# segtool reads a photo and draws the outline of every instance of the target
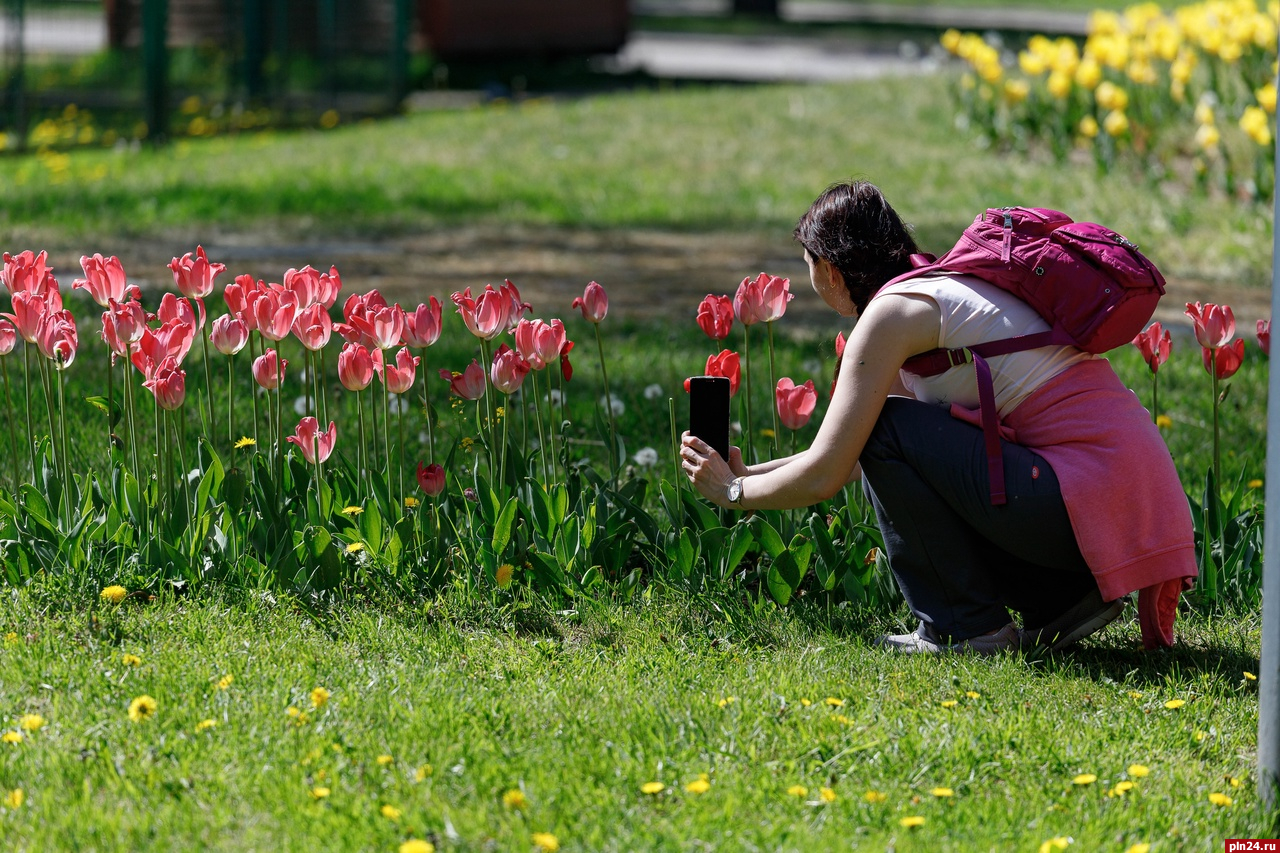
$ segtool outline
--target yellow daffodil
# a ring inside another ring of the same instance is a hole
[[[103,600],[113,604],[119,604],[128,594],[125,587],[117,585],[110,585],[101,590],[100,597]]]
[[[887,794],[874,790],[868,790],[863,795],[864,801],[874,804],[884,803],[888,798]]]
[[[19,719],[19,724],[21,728],[27,731],[36,731],[47,725],[47,720],[42,716],[38,714],[24,714]]]
[[[524,792],[518,789],[510,789],[503,793],[502,800],[505,807],[515,810],[522,810],[528,807],[528,800]]]
[[[397,849],[399,853],[435,853],[435,848],[433,844],[427,841],[420,839],[410,839],[400,844]]]
[[[532,834],[531,841],[538,849],[547,853],[554,853],[560,849],[560,842],[554,834],[546,832],[536,832]]]
[[[709,781],[703,778],[698,778],[686,784],[684,788],[687,792],[695,794],[702,794],[707,792],[711,787]]]
[[[382,816],[393,821],[398,821],[402,815],[402,810],[389,804],[385,804],[380,807],[380,812]]]
[[[801,785],[792,785],[787,790],[787,794],[796,797],[803,797],[807,795],[808,791],[806,787]]]
[[[1187,703],[1182,699],[1170,699],[1163,704],[1166,709],[1177,709],[1182,707]]]
[[[1146,777],[1150,774],[1150,770],[1147,766],[1140,764],[1130,764],[1126,771],[1129,776],[1133,778],[1141,778]]]
[[[1218,792],[1213,792],[1208,795],[1209,802],[1217,806],[1224,807],[1228,807],[1232,805],[1233,801],[1231,797],[1225,794]]]
[[[141,695],[132,700],[128,708],[128,716],[131,721],[136,722],[143,722],[154,716],[158,709],[158,703],[154,698],[148,695]]]
[[[1073,784],[1081,786],[1089,785],[1097,781],[1097,774],[1087,773],[1077,775],[1073,779]]]
[[[659,781],[652,781],[641,784],[640,788],[641,792],[648,795],[654,795],[659,794],[666,790],[666,784]]]
[[[310,700],[314,708],[321,708],[327,703],[331,695],[330,691],[324,687],[315,687],[310,692]]]
[[[924,816],[907,816],[900,819],[899,822],[900,826],[907,828],[912,828],[922,826],[926,820]]]

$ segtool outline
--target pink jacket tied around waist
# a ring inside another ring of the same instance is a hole
[[[1005,418],[1002,428],[1005,437],[1040,454],[1054,469],[1080,549],[1105,600],[1113,600],[1136,590],[1144,648],[1172,645],[1178,598],[1198,574],[1190,508],[1165,442],[1132,391],[1124,386],[1104,359],[1079,363],[1046,382]],[[980,426],[979,412],[952,405],[952,415]]]

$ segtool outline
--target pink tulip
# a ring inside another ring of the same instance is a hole
[[[338,372],[340,380],[347,390],[355,392],[362,391],[371,383],[374,372],[374,361],[368,349],[361,345],[347,342],[342,348],[338,360]]]
[[[184,360],[194,340],[196,328],[180,319],[174,318],[164,323],[162,327],[152,333],[163,349],[165,357],[173,357],[180,362]]]
[[[131,299],[123,303],[112,300],[103,316],[105,335],[109,317],[113,333],[121,345],[126,347],[140,340],[147,327],[147,315],[139,300]]]
[[[17,333],[13,324],[7,320],[0,319],[0,356],[7,355],[12,352],[16,345]]]
[[[380,357],[375,359],[374,368],[382,379],[388,392],[396,394],[402,394],[410,390],[415,380],[415,370],[421,361],[420,357],[412,356],[408,347],[403,347],[397,352],[394,367],[390,362],[384,363]]]
[[[151,390],[160,408],[170,411],[178,409],[183,403],[185,399],[185,371],[178,369],[178,362],[172,358],[166,358],[156,369],[153,377],[143,383],[144,387]]]
[[[252,368],[253,375],[258,384],[265,389],[270,390],[278,388],[288,362],[284,359],[278,357],[275,349],[267,349],[263,355],[254,360]]]
[[[1163,329],[1160,322],[1154,322],[1135,338],[1132,342],[1140,351],[1148,367],[1153,374],[1168,360],[1171,352],[1171,339],[1169,330]]]
[[[719,296],[708,294],[702,301],[699,306],[696,319],[699,326],[708,336],[715,340],[722,340],[730,334],[734,318],[734,306],[732,300],[727,296]]]
[[[404,319],[403,343],[412,348],[426,348],[435,344],[441,332],[442,320],[442,307],[436,296],[431,296],[428,304],[419,304],[413,312],[406,312]]]
[[[706,363],[705,374],[709,376],[715,376],[728,378],[730,382],[730,392],[732,397],[737,394],[741,377],[740,360],[739,354],[726,349],[715,355],[709,356]]]
[[[303,311],[321,302],[320,273],[308,265],[301,270],[291,268],[284,273],[283,280],[283,289],[294,294],[297,299],[298,311]]]
[[[229,314],[225,314],[214,321],[211,328],[210,340],[219,352],[228,356],[236,354],[244,347],[248,340],[249,332],[245,323]]]
[[[474,358],[472,362],[463,373],[455,373],[443,368],[439,372],[441,377],[450,383],[451,393],[468,400],[477,400],[483,396],[485,392],[486,381],[483,369]]]
[[[92,256],[82,256],[80,262],[85,275],[85,279],[78,279],[73,282],[73,289],[86,289],[97,304],[105,308],[111,300],[119,301],[124,299],[125,291],[127,285],[126,276],[119,259],[115,257],[105,258],[99,253]]]
[[[421,461],[418,465],[416,475],[419,486],[429,497],[435,497],[443,492],[446,484],[445,472],[442,466],[436,462],[426,466]]]
[[[44,356],[54,362],[56,369],[63,370],[73,362],[78,348],[78,334],[74,318],[69,310],[48,313],[41,319],[36,338],[37,347]]]
[[[27,343],[35,343],[39,326],[45,315],[61,309],[60,295],[52,299],[30,291],[15,291],[12,297],[13,313],[0,315],[12,321],[17,331]],[[57,294],[55,290],[50,294]]]
[[[405,314],[402,307],[398,303],[388,307],[376,308],[367,314],[374,342],[378,348],[384,350],[393,348],[400,345],[405,326]]]
[[[1196,337],[1202,347],[1219,348],[1228,343],[1235,334],[1235,321],[1232,309],[1228,306],[1219,306],[1212,303],[1205,304],[1197,303],[1186,303],[1185,314],[1193,320]]]
[[[281,341],[290,334],[297,314],[297,296],[289,291],[266,290],[261,292],[253,305],[253,312],[257,328],[262,337],[272,341]]]
[[[843,355],[846,345],[846,341],[842,332],[838,332],[835,339],[834,346],[837,358],[829,395],[834,396],[835,391],[841,367]]]
[[[309,307],[299,312],[293,323],[293,333],[308,351],[318,351],[328,344],[333,326],[329,313],[321,303],[314,303]]]
[[[808,423],[816,405],[817,397],[813,381],[809,380],[803,385],[797,387],[789,377],[778,380],[776,391],[776,401],[778,413],[782,423],[789,429],[798,430]]]
[[[744,278],[739,287],[734,299],[734,306],[738,319],[745,325],[750,325],[756,322],[772,322],[782,317],[785,313],[787,303],[795,296],[789,292],[789,280],[761,272],[754,280]]]
[[[195,300],[198,311],[192,308],[191,303],[185,298],[180,298],[171,293],[165,293],[162,298],[156,315],[162,324],[176,319],[187,325],[192,327],[193,331],[203,329],[206,319],[203,304],[199,299]]]
[[[329,458],[336,442],[336,426],[332,420],[327,431],[319,431],[319,423],[315,417],[303,417],[296,428],[294,435],[287,436],[285,440],[298,446],[305,460],[310,464],[323,463]]]
[[[518,390],[531,368],[530,364],[518,353],[503,343],[495,354],[491,365],[490,374],[491,381],[496,389],[505,394],[511,394]]]
[[[1269,356],[1270,332],[1270,321],[1259,319],[1256,325],[1256,335],[1259,346],[1265,354]]]
[[[42,251],[37,255],[28,250],[15,256],[3,252],[3,268],[0,272],[0,278],[12,295],[22,292],[29,292],[42,296],[50,290],[57,290],[57,283],[52,273],[52,268],[47,266],[47,252]]]
[[[210,263],[202,247],[198,245],[194,258],[191,253],[186,253],[181,259],[173,258],[168,266],[172,272],[175,283],[184,295],[192,299],[202,299],[210,295],[214,288],[214,279],[226,269],[224,264]]]
[[[1238,339],[1232,343],[1215,349],[1207,348],[1202,348],[1202,359],[1206,370],[1220,380],[1230,378],[1240,369],[1244,356],[1244,339]],[[1216,350],[1216,360],[1214,355]]]
[[[573,369],[569,359],[569,355],[575,346],[574,342],[566,340],[560,351],[559,357],[562,376],[564,381],[569,381],[572,379]]]
[[[331,266],[330,272],[319,275],[319,301],[327,310],[332,308],[336,301],[342,286],[340,275],[335,266]]]
[[[608,298],[604,288],[595,281],[590,281],[585,289],[583,296],[574,299],[570,307],[580,308],[585,319],[598,325],[607,315],[608,307]]]
[[[520,319],[515,328],[516,351],[531,365],[532,369],[539,370],[558,359],[565,343],[565,334],[563,323],[557,319],[547,323],[541,320]]]
[[[469,287],[460,293],[456,292],[450,296],[469,331],[474,335],[485,340],[492,340],[506,331],[512,324],[513,297],[507,292],[496,289],[490,284],[486,284],[485,289],[478,297],[473,298]]]

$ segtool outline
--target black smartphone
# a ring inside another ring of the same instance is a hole
[[[730,382],[727,377],[709,376],[697,376],[689,379],[689,432],[707,443],[727,462],[729,458]]]

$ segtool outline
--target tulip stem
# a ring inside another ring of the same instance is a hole
[[[178,419],[178,447],[180,467],[180,474],[183,486],[184,500],[187,507],[192,514],[189,518],[195,517],[198,513],[198,509],[194,507],[191,495],[189,474],[190,470],[187,465],[185,453],[185,441],[187,430],[187,411],[185,406],[180,406],[180,414],[173,415]],[[212,409],[209,416],[212,421]]]
[[[766,325],[768,335],[770,378],[770,396],[775,395],[777,385],[775,372],[773,326],[773,321],[768,321]],[[778,411],[776,404],[771,407],[773,418],[773,430],[774,434],[772,439],[773,455],[776,459],[780,452],[780,445]]]
[[[60,431],[62,435],[63,451],[61,458],[63,481],[63,488],[66,504],[66,520],[67,528],[70,529],[72,516],[72,495],[69,463],[66,452],[66,418],[62,370],[56,370],[59,404]]]
[[[364,408],[364,393],[358,390],[356,397],[358,416],[360,441],[357,450],[357,479],[364,491],[366,499],[372,492],[368,482],[366,436]]]
[[[390,397],[385,385],[385,368],[384,366],[383,381],[383,390],[380,395],[382,399],[384,412],[383,426],[384,450],[386,458],[385,477],[385,483],[387,510],[388,514],[392,513],[393,505],[391,491],[391,475],[390,432],[389,426],[390,418]]]
[[[254,433],[255,447],[258,446],[260,435],[259,427],[260,415],[258,399],[257,388],[253,388],[251,395],[254,413]],[[256,360],[256,355],[253,336],[251,335],[249,340],[250,350],[250,357],[251,363]]]
[[[534,404],[538,433],[540,464],[543,475],[544,486],[549,486],[550,478],[548,471],[548,453],[550,449],[545,439],[541,403],[538,392],[537,373],[532,376],[534,391]],[[551,383],[550,374],[548,372],[548,388]],[[550,394],[548,394],[548,401],[550,406]]]
[[[26,399],[27,442],[30,458],[32,484],[37,480],[36,468],[34,431],[32,419],[30,366],[31,356],[31,343],[24,343],[24,388]]]
[[[16,496],[19,486],[18,453],[15,433],[12,423],[12,415],[13,407],[8,368],[8,359],[0,356],[0,373],[3,377],[6,407],[5,408],[6,424],[11,447],[12,492]]]
[[[749,345],[749,327],[744,324],[743,329],[743,350],[746,367],[743,376],[745,386],[744,403],[745,407],[746,427],[744,435],[746,448],[751,457],[743,460],[749,464],[757,460],[753,445],[754,433],[752,427],[751,404],[751,363]]]
[[[229,447],[234,448],[236,440],[234,433],[234,354],[228,356],[228,425]]]
[[[107,348],[107,361],[108,369],[107,373],[108,387],[107,436],[107,462],[109,467],[111,463],[112,434],[114,406],[114,364],[115,358],[109,342]]]
[[[494,480],[497,473],[497,450],[495,434],[495,417],[492,393],[492,359],[488,339],[481,338],[482,358],[484,363],[485,383],[484,405],[485,411],[484,428],[483,433],[485,437],[489,456],[489,469],[490,481]]]
[[[668,397],[668,404],[675,476],[674,481],[676,493],[676,508],[678,515],[678,525],[680,533],[684,533],[684,516],[682,498],[682,487],[681,482],[684,477],[681,463],[679,435],[676,424],[675,398]]]
[[[616,482],[617,478],[617,452],[618,446],[615,420],[605,362],[603,346],[599,323],[594,324],[603,381],[606,412],[609,420],[610,432],[610,445],[608,451],[608,455],[611,474],[611,478]]]
[[[1222,491],[1220,445],[1219,418],[1219,405],[1220,401],[1219,388],[1219,379],[1217,363],[1218,349],[1214,348],[1211,354],[1211,362],[1213,405],[1212,411],[1213,433],[1213,467],[1215,495],[1212,497],[1216,500]]]
[[[131,363],[126,359],[124,368],[125,408],[129,435],[130,453],[135,481],[141,491],[141,474],[137,446],[139,440],[137,426],[136,404],[134,398],[129,370]]]
[[[401,464],[398,467],[398,473],[399,493],[402,500],[405,496],[404,479],[404,467],[403,460],[405,443],[404,438],[404,410],[407,404],[401,396],[397,394],[398,445]]]
[[[206,393],[208,405],[207,414],[207,425],[204,430],[205,434],[210,436],[214,434],[213,425],[215,421],[215,406],[213,397],[212,374],[211,362],[209,356],[209,335],[199,330],[202,343],[203,364],[206,382]],[[201,305],[201,313],[203,313],[203,301],[198,298],[194,300]]]
[[[511,399],[509,395],[506,400],[507,405],[498,409],[502,412],[502,438],[500,456],[500,473],[499,480],[501,484],[505,485],[506,481],[506,475],[508,444],[508,428],[510,417],[510,412],[506,410],[510,408]]]
[[[317,386],[319,390],[320,398],[319,406],[320,410],[319,420],[322,425],[329,423],[327,407],[327,391],[325,382],[325,378],[327,374],[325,354],[325,348],[322,347],[319,351],[319,368],[317,378]]]
[[[1152,412],[1153,422],[1158,425],[1159,420],[1158,403],[1158,374],[1154,372],[1152,374]]]

